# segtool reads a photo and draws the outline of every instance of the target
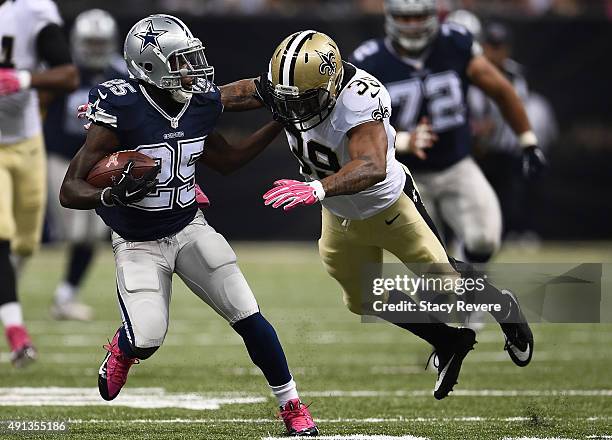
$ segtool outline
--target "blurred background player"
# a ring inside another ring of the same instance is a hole
[[[84,143],[86,133],[81,122],[75,116],[75,110],[79,104],[87,101],[89,91],[93,86],[111,79],[128,77],[125,61],[118,52],[118,36],[117,25],[114,19],[108,12],[98,9],[91,9],[83,12],[77,16],[70,37],[71,50],[81,78],[81,87],[69,95],[58,96],[47,106],[47,114],[44,124],[45,141],[48,153],[48,179],[50,199],[49,206],[51,217],[51,230],[54,240],[67,240],[70,244],[67,270],[55,291],[54,302],[51,308],[51,315],[56,319],[91,320],[93,315],[92,309],[76,300],[79,288],[94,256],[96,241],[108,235],[108,229],[94,211],[83,211],[71,210],[61,207],[58,197],[62,182],[72,158]]]
[[[502,225],[499,203],[494,191],[470,155],[472,145],[467,104],[467,91],[470,84],[477,86],[496,102],[508,123],[517,135],[523,150],[523,161],[526,173],[532,176],[539,174],[544,165],[544,159],[522,103],[512,86],[482,54],[482,48],[465,28],[451,23],[440,25],[435,0],[385,0],[386,38],[364,42],[353,54],[353,63],[379,78],[389,90],[394,110],[392,123],[398,132],[396,145],[399,159],[411,169],[429,212],[438,224],[445,222],[461,242],[463,257],[470,262],[486,263],[500,246]]]
[[[0,319],[4,325],[11,352],[11,359],[14,365],[19,366],[34,358],[35,352],[23,322],[22,312],[17,296],[15,269],[11,263],[10,256],[11,252],[19,258],[27,257],[35,251],[40,241],[46,195],[46,168],[41,125],[36,89],[47,89],[59,91],[72,91],[79,85],[78,71],[72,64],[69,47],[61,28],[62,21],[55,4],[49,0],[20,0],[6,1],[0,0],[0,39],[2,51],[0,55],[0,186],[2,193],[0,200]],[[40,72],[41,61],[49,68]]]
[[[469,87],[468,98],[471,121],[479,165],[496,192],[500,202],[503,218],[503,235],[524,238],[534,235],[530,231],[530,209],[525,209],[532,205],[529,191],[530,185],[524,178],[523,167],[519,139],[505,120],[496,103],[479,89],[475,87]],[[512,34],[508,27],[498,22],[491,23],[485,27],[484,35],[480,34],[480,24],[474,25],[470,23],[478,23],[478,18],[467,11],[458,11],[448,16],[447,21],[451,20],[463,24],[482,41],[484,56],[499,69],[513,86],[525,107],[534,131],[544,151],[557,138],[557,125],[553,111],[547,101],[529,88],[523,66],[511,58],[512,52]]]

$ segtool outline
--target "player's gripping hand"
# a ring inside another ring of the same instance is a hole
[[[395,146],[398,153],[404,154],[409,153],[414,155],[423,161],[427,158],[426,149],[433,147],[438,138],[431,125],[427,117],[422,117],[414,132],[398,132],[396,138],[396,142]]]
[[[13,94],[29,88],[31,83],[31,75],[28,71],[9,68],[0,68],[0,96],[5,96]]]
[[[135,178],[131,173],[134,166],[134,162],[130,160],[126,165],[118,182],[109,189],[104,189],[110,193],[111,204],[125,206],[140,201],[155,189],[157,182],[156,178],[160,170],[160,165],[158,165],[139,178]]]
[[[289,211],[298,206],[305,206],[312,205],[319,201],[323,200],[325,196],[325,192],[320,181],[306,182],[285,179],[274,182],[274,187],[264,194],[263,198],[266,206],[272,205],[273,209],[283,206],[284,211]]]
[[[535,180],[541,176],[547,165],[546,159],[541,149],[536,145],[532,145],[523,148],[522,155],[522,165],[524,177],[530,180]]]

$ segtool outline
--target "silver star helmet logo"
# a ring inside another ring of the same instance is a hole
[[[168,32],[165,30],[156,30],[153,25],[152,20],[148,21],[146,31],[134,34],[135,37],[139,38],[142,42],[140,51],[141,55],[148,46],[161,50],[158,40],[159,37]]]

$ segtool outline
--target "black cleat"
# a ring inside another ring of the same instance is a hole
[[[456,339],[451,343],[445,347],[436,349],[432,356],[435,355],[434,364],[438,370],[438,376],[434,390],[434,397],[438,400],[445,398],[453,389],[454,385],[458,383],[458,378],[463,360],[473,348],[476,342],[475,337],[475,333],[472,329],[466,328],[459,328]]]
[[[513,362],[520,367],[525,367],[530,363],[533,354],[534,340],[533,334],[525,317],[521,310],[518,300],[512,292],[504,289],[501,292],[509,297],[511,304],[511,309],[505,323],[500,323],[501,328],[505,336],[506,341],[504,347]]]

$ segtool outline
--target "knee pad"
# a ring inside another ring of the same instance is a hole
[[[132,309],[137,309],[138,316],[134,317],[130,323],[132,332],[134,336],[133,345],[138,348],[148,348],[159,347],[164,341],[168,325],[167,317],[164,311],[160,310],[156,302],[141,301],[138,305],[132,305]]]

